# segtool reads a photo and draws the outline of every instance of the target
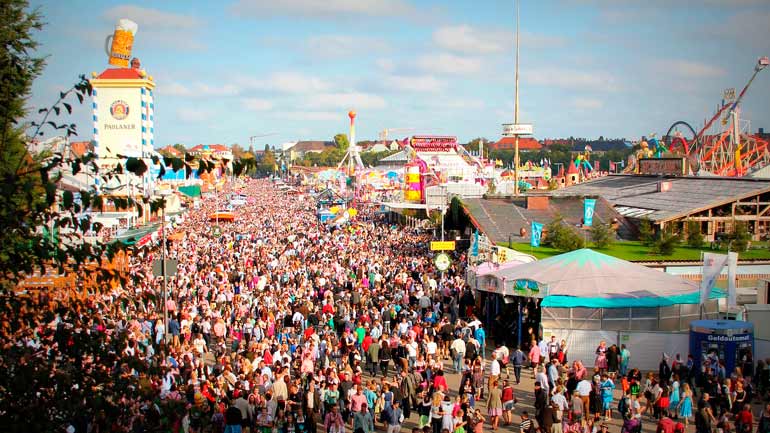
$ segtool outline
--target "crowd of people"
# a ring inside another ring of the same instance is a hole
[[[312,197],[283,194],[268,180],[249,180],[238,190],[248,198],[233,222],[220,222],[217,230],[207,216],[217,208],[218,200],[205,200],[185,218],[180,239],[137,251],[131,258],[129,280],[79,296],[62,297],[50,292],[3,298],[0,307],[7,320],[0,322],[1,420],[12,431],[60,431],[70,433],[129,432],[302,433],[370,433],[376,429],[397,433],[408,419],[414,433],[480,433],[486,429],[515,429],[525,433],[600,432],[615,413],[624,419],[623,432],[639,432],[644,413],[667,421],[672,414],[686,425],[693,418],[699,433],[710,433],[718,427],[729,433],[732,424],[742,433],[757,420],[757,433],[770,433],[770,406],[755,418],[743,408],[767,394],[767,363],[725,378],[717,368],[697,375],[685,360],[662,361],[660,374],[644,377],[629,365],[629,348],[599,344],[593,368],[568,358],[566,342],[553,337],[510,348],[487,341],[484,325],[474,316],[464,275],[462,252],[444,274],[434,268],[428,248],[431,235],[388,223],[371,207],[361,205],[351,223],[338,226],[319,223]],[[164,303],[160,279],[153,275],[152,266],[162,250],[178,262],[177,274],[168,279],[168,300]],[[527,411],[514,411],[520,392],[532,393],[533,418]],[[531,367],[535,390],[520,390],[523,369]],[[450,389],[447,375],[460,375],[458,388]]]

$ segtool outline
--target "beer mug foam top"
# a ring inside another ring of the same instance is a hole
[[[133,21],[126,19],[120,19],[116,25],[113,35],[108,35],[105,41],[105,50],[109,58],[108,64],[124,68],[128,67],[135,35],[138,29],[138,25]]]

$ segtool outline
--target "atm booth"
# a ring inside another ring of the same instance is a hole
[[[696,371],[700,371],[702,363],[709,358],[716,358],[724,361],[727,377],[736,369],[743,364],[743,360],[747,357],[753,359],[754,345],[754,326],[751,322],[726,320],[697,320],[690,323],[690,352],[693,356]]]

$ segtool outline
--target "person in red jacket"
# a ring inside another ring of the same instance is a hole
[[[738,414],[737,414],[735,419],[736,433],[751,433],[753,426],[753,416],[751,411],[751,407],[749,404],[745,404]]]
[[[660,419],[657,426],[656,433],[676,433],[676,424],[668,415],[668,411],[664,410]]]

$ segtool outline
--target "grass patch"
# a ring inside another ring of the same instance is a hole
[[[702,251],[726,254],[726,250],[703,248],[693,248],[685,246],[678,246],[671,255],[665,256],[653,254],[650,247],[645,246],[636,240],[626,242],[616,242],[609,247],[603,249],[592,247],[589,241],[589,248],[602,253],[628,261],[700,261]],[[527,242],[518,242],[513,244],[513,249],[524,253],[531,254],[539,259],[549,258],[564,252],[547,246],[531,247]],[[770,260],[770,249],[752,243],[752,248],[745,252],[739,253],[739,260]],[[508,246],[508,243],[500,243],[499,246]]]

